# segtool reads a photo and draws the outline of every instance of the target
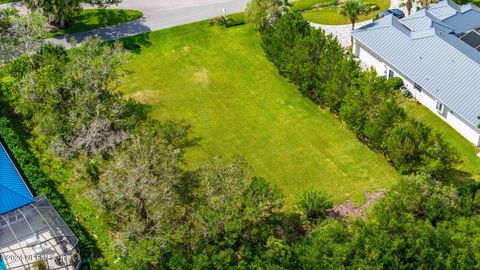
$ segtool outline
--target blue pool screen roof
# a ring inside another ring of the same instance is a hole
[[[0,143],[0,214],[4,214],[18,208],[34,202],[33,196],[27,187],[25,183],[14,164],[10,158],[1,142]]]

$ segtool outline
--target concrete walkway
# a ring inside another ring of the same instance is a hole
[[[331,34],[336,37],[340,43],[343,47],[347,47],[351,45],[351,37],[352,29],[351,24],[341,25],[324,25],[315,23],[311,23],[312,26],[316,28],[320,28],[324,30],[327,34]],[[400,7],[402,0],[392,0],[391,3],[390,9],[394,9],[394,8],[403,10],[407,16],[407,12],[405,7]],[[355,24],[355,30],[371,22],[372,20],[361,22]],[[416,2],[411,10],[413,15],[414,11],[415,13],[416,7]]]
[[[228,14],[243,12],[249,0],[124,0],[118,5],[114,5],[107,8],[118,9],[133,9],[143,11],[144,17],[137,20],[109,27],[52,38],[47,40],[55,44],[62,45],[68,48],[70,45],[69,40],[73,39],[78,43],[88,36],[96,36],[101,37],[103,41],[113,40],[157,30],[169,28],[175,26],[186,24],[208,19],[223,14],[223,9],[226,8]],[[0,5],[0,8],[13,7],[20,9],[24,13],[26,10],[21,2]],[[87,6],[86,8],[92,8]]]

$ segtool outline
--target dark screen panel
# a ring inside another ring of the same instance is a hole
[[[462,39],[462,40],[471,46],[475,48],[479,46],[480,46],[480,36],[477,32],[473,31],[460,38]]]

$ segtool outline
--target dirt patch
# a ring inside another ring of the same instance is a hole
[[[136,101],[142,104],[149,104],[156,103],[160,102],[158,93],[155,92],[157,91],[149,90],[146,90],[142,91],[136,92],[128,96],[130,97]]]
[[[192,80],[196,83],[197,83],[203,86],[208,86],[209,84],[209,79],[208,70],[205,69],[201,69],[203,70],[194,73],[192,77]]]
[[[353,217],[364,216],[367,209],[374,203],[385,196],[386,190],[382,188],[382,190],[375,192],[369,192],[365,193],[366,203],[359,205],[355,205],[351,199],[342,204],[336,206],[329,211],[329,215],[335,217],[343,218],[344,217]]]

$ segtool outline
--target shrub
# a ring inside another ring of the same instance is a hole
[[[232,14],[227,16],[228,20],[227,19],[226,27],[231,27],[245,24],[245,17],[244,13],[235,13],[237,14]]]
[[[306,217],[309,221],[314,222],[324,218],[326,215],[326,211],[330,208],[334,206],[330,198],[325,192],[313,189],[309,189],[301,193],[297,198],[297,206],[300,210]]]
[[[226,27],[231,27],[240,25],[245,24],[245,18],[243,14],[233,14],[233,15],[225,17],[226,16],[218,16],[211,19],[209,23],[210,26],[218,25]]]
[[[210,26],[217,25],[225,26],[227,23],[227,17],[223,16],[218,16],[213,18],[212,18],[209,23]]]
[[[397,77],[393,77],[388,80],[391,85],[392,85],[393,89],[397,90],[401,88],[404,84],[403,80],[401,78]]]
[[[42,260],[38,260],[40,261],[36,261],[33,265],[33,268],[37,270],[47,270],[48,268],[46,262]]]

